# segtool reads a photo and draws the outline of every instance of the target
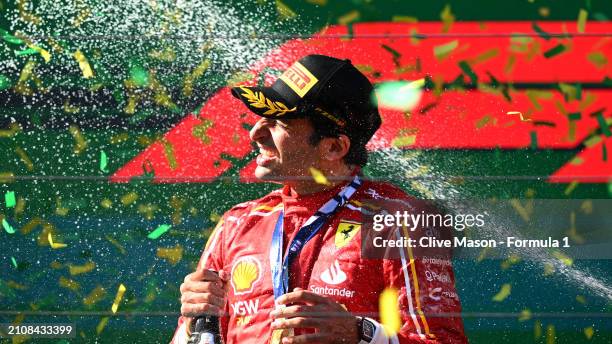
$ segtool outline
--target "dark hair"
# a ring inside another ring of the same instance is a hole
[[[309,139],[309,143],[314,146],[318,144],[322,139],[328,137],[335,138],[342,134],[346,135],[350,140],[350,147],[347,153],[343,158],[345,163],[351,165],[357,165],[362,167],[366,165],[368,157],[368,153],[366,147],[367,141],[360,137],[354,137],[333,122],[325,118],[316,115],[314,116],[306,116],[309,120],[313,128],[313,132]]]

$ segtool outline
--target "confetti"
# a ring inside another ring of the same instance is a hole
[[[392,21],[395,22],[414,23],[418,23],[418,18],[410,16],[405,16],[395,15],[393,16],[392,17]]]
[[[581,295],[577,295],[576,298],[577,301],[582,304],[586,304],[586,299],[585,297]]]
[[[164,154],[167,160],[171,170],[176,170],[179,166],[174,152],[174,148],[173,144],[163,137],[160,141],[162,143],[164,151]]]
[[[575,180],[571,181],[573,182],[570,182],[566,189],[564,190],[564,194],[567,196],[569,196],[575,189],[579,184],[579,182]]]
[[[461,69],[470,79],[472,84],[476,85],[478,81],[478,77],[469,64],[465,61],[460,61],[458,65]]]
[[[507,298],[511,293],[511,285],[509,284],[503,284],[499,292],[492,298],[492,301],[499,302],[501,302]]]
[[[119,250],[121,254],[125,255],[127,252],[126,250],[118,241],[107,235],[105,235],[105,238],[114,246]]]
[[[79,66],[85,79],[89,79],[89,78],[93,77],[93,72],[89,63],[87,59],[83,53],[79,50],[77,50],[73,55],[79,64]]]
[[[121,197],[121,203],[125,206],[127,206],[135,202],[138,198],[138,194],[135,192],[131,192],[126,194]]]
[[[110,318],[111,317],[102,317],[100,321],[96,327],[96,333],[99,335],[103,331],[107,324]]]
[[[188,97],[192,96],[193,92],[193,83],[199,78],[203,76],[208,69],[210,65],[210,59],[206,59],[198,65],[185,79],[183,85],[182,93],[184,97]]]
[[[546,344],[554,344],[556,340],[555,328],[554,325],[548,325],[546,331]]]
[[[359,19],[360,17],[360,12],[356,10],[353,10],[343,15],[338,18],[338,23],[342,25],[346,25]]]
[[[442,31],[444,33],[449,32],[456,18],[455,17],[451,10],[451,8],[450,4],[447,4],[443,9],[440,14],[440,18],[443,24]]]
[[[441,60],[447,57],[451,52],[457,48],[459,44],[459,40],[454,40],[447,43],[440,45],[434,46],[433,51],[434,55],[436,59]]]
[[[2,220],[2,225],[5,231],[9,234],[14,234],[15,232],[15,230],[4,217]]]
[[[281,20],[290,19],[296,17],[297,15],[293,10],[280,0],[276,0],[276,5],[278,14]]]
[[[83,265],[75,265],[69,264],[69,274],[73,276],[83,274],[91,271],[95,269],[96,265],[95,263],[90,261]]]
[[[61,276],[58,283],[60,286],[71,290],[75,292],[77,292],[81,287],[79,283],[71,279]]]
[[[394,288],[387,288],[382,291],[379,300],[379,312],[382,325],[385,332],[388,337],[393,336],[398,333],[401,327],[401,321],[400,312],[398,304],[398,291]]]
[[[175,247],[165,248],[158,248],[157,251],[157,257],[168,260],[171,264],[172,265],[176,265],[182,258],[183,250],[182,246],[181,246],[177,244]]]
[[[573,264],[573,259],[572,259],[558,250],[554,250],[552,253],[553,257],[554,257],[560,261],[567,266],[572,266]]]
[[[400,59],[402,55],[396,50],[387,45],[383,44],[381,46],[382,48],[390,53],[391,53],[394,64],[398,67],[400,66]]]
[[[577,22],[577,31],[580,33],[584,33],[585,31],[585,27],[588,16],[588,11],[587,11],[584,9],[580,9],[579,12]]]
[[[542,335],[542,326],[540,320],[536,320],[534,324],[534,337],[536,340],[540,338]]]
[[[90,292],[83,300],[83,304],[87,306],[90,306],[95,304],[104,298],[106,294],[106,290],[102,287],[98,285],[95,289]]]
[[[149,82],[149,73],[145,69],[138,65],[134,65],[130,70],[130,77],[136,86],[140,87],[147,86]]]
[[[0,74],[0,91],[11,87],[11,80],[7,77],[4,75]]]
[[[590,327],[584,328],[583,332],[585,336],[588,340],[591,340],[595,332],[593,327],[591,325]]]
[[[519,115],[520,119],[522,122],[531,121],[531,119],[523,116],[522,112],[516,111],[510,111],[506,113],[509,115]]]
[[[122,284],[120,284],[117,291],[115,298],[112,305],[111,309],[113,313],[116,313],[118,309],[120,303],[126,290],[126,287]]]
[[[64,248],[67,247],[67,244],[63,243],[57,243],[53,242],[52,233],[50,232],[48,232],[47,237],[47,239],[51,248],[56,249]]]
[[[530,138],[531,142],[530,146],[532,150],[536,150],[538,146],[537,133],[536,131],[531,131],[530,134]]]
[[[608,61],[605,54],[599,51],[594,51],[596,52],[592,52],[587,55],[587,60],[593,64],[596,68],[601,69],[605,68],[605,67],[608,63]]]
[[[108,161],[107,160],[107,156],[105,152],[101,150],[100,154],[100,158],[99,167],[100,171],[105,172],[103,173],[108,173],[107,166]]]
[[[11,261],[14,267],[14,268],[18,268],[18,265],[16,259],[13,257],[11,257]]]
[[[34,170],[34,166],[32,161],[27,153],[20,147],[15,147],[15,151],[25,166],[28,171],[32,171]]]
[[[568,48],[564,45],[560,43],[554,47],[544,52],[544,57],[549,59],[562,53],[566,51],[567,49]]]
[[[425,83],[425,79],[420,79],[412,82],[402,81],[395,81],[383,82],[376,85],[375,90],[372,94],[372,99],[377,99],[379,107],[405,112],[413,110],[419,103],[423,95],[423,87]]]
[[[317,169],[312,167],[310,167],[309,170],[314,180],[317,184],[327,185],[331,185],[331,184],[323,173]]]
[[[75,141],[74,151],[76,154],[80,154],[87,148],[88,144],[87,140],[84,137],[79,128],[75,125],[71,125],[69,128],[69,132],[73,137]]]
[[[603,134],[607,137],[608,137],[612,136],[612,132],[610,130],[610,126],[607,122],[605,118],[603,116],[603,111],[601,110],[590,115],[596,117],[599,125]]]
[[[172,226],[167,224],[163,224],[159,226],[158,226],[153,232],[149,233],[147,237],[154,240],[157,239],[163,234],[168,231],[171,227]]]
[[[5,203],[7,208],[11,208],[15,206],[16,205],[15,192],[13,191],[7,191],[5,194]]]
[[[204,119],[201,124],[195,125],[192,130],[192,136],[196,137],[197,138],[205,145],[209,145],[211,142],[211,138],[207,135],[207,130],[213,127],[213,123],[212,121],[208,119]]]
[[[398,148],[412,146],[416,141],[416,135],[405,135],[407,136],[402,136],[394,138],[391,143],[391,145]]]
[[[550,40],[552,36],[540,28],[536,22],[532,22],[532,27],[537,34],[542,38],[546,40]]]
[[[532,313],[529,309],[525,309],[523,310],[522,310],[518,318],[519,323],[520,322],[523,322],[528,320],[531,319],[532,315]]]

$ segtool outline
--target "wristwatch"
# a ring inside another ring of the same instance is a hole
[[[358,344],[370,344],[375,335],[376,326],[373,322],[368,319],[364,317],[357,316],[357,322],[358,336],[360,340]]]

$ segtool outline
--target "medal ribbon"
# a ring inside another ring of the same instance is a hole
[[[285,259],[283,261],[283,236],[284,210],[281,211],[273,232],[272,241],[269,255],[271,267],[274,296],[275,300],[289,291],[289,268],[292,262],[299,254],[305,245],[320,229],[325,223],[340,207],[344,206],[360,186],[362,182],[358,174],[354,179],[337,194],[312,215],[299,230],[289,245]]]

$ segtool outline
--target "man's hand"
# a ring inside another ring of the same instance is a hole
[[[224,309],[225,301],[225,286],[226,278],[223,271],[220,271],[219,276],[216,272],[209,270],[198,270],[186,276],[180,287],[181,295],[181,315],[188,317],[195,317],[207,314],[221,315]]]
[[[282,296],[277,300],[278,304],[287,306],[273,311],[269,314],[274,320],[272,324],[272,329],[309,328],[315,329],[315,333],[283,338],[282,344],[316,343],[327,344],[355,344],[359,342],[357,330],[357,318],[347,311],[343,306],[329,298],[296,287],[293,291]]]

